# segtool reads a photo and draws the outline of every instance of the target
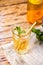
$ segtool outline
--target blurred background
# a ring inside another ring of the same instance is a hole
[[[5,44],[12,41],[12,38],[11,29],[14,24],[20,22],[26,22],[26,18],[27,6],[27,0],[0,0],[0,45]]]

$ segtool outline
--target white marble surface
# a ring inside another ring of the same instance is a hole
[[[9,43],[11,44],[4,45],[3,48],[4,49],[6,58],[7,58],[11,65],[43,65],[43,45],[41,45],[37,44],[31,51],[32,52],[28,52],[28,53],[24,55],[20,55],[15,52],[13,48],[13,43]]]

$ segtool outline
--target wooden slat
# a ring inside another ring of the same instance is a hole
[[[5,56],[4,52],[2,48],[0,48],[0,65],[10,65],[10,64],[7,60]]]
[[[11,5],[20,3],[27,2],[27,0],[3,0],[5,1],[1,0],[0,1],[0,6],[3,7]]]
[[[23,4],[16,5],[4,7],[0,7],[0,16],[4,15],[3,16],[11,15],[16,14],[14,15],[19,15],[25,13],[26,13],[27,9],[27,3],[23,3]]]

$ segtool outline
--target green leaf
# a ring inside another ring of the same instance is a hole
[[[43,32],[41,32],[40,36],[40,40],[43,41]]]
[[[42,26],[43,28],[43,23]]]
[[[16,27],[16,29],[19,35],[21,34],[21,28],[20,27]]]
[[[41,41],[43,41],[43,35],[41,35],[40,38]]]
[[[39,35],[36,35],[36,37],[39,41],[40,39]]]
[[[25,33],[25,30],[21,30],[20,25],[18,28],[18,26],[13,30],[17,30],[19,36],[20,35],[23,33]]]
[[[37,34],[38,35],[40,35],[41,31],[38,29],[33,28],[32,31],[33,32]]]
[[[32,28],[32,32],[36,33],[36,29],[34,28]]]
[[[40,31],[40,29],[37,29],[33,28],[32,31],[33,32],[36,34],[36,38],[40,41],[43,41],[43,32]]]

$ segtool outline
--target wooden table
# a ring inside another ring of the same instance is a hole
[[[12,22],[13,22],[13,24],[19,22],[19,21],[25,21],[25,14],[26,14],[26,11],[27,9],[26,8],[27,8],[26,0],[25,0],[25,3],[24,0],[21,0],[21,2],[19,2],[20,0],[18,1],[18,3],[16,4],[17,0],[9,0],[8,2],[7,0],[4,0],[4,2],[2,0],[0,1],[0,24],[1,24],[1,26],[0,27],[3,27],[5,30],[4,30],[0,32],[1,35],[1,33],[4,34],[10,31],[9,30],[11,30],[11,29],[7,28],[7,31],[6,28],[4,28],[4,26],[12,25]],[[5,55],[4,55],[4,50],[3,49],[0,49],[0,65],[10,65],[9,61],[7,60],[7,58],[5,57]],[[12,37],[4,39],[3,37],[4,41],[0,42],[0,47],[1,45],[6,44],[1,42],[7,42],[12,40]],[[4,24],[2,25],[2,24]],[[14,1],[14,2],[13,1]],[[16,1],[16,2],[15,1]],[[15,3],[14,2],[15,2]],[[22,17],[23,16],[23,17]]]
[[[1,48],[0,50],[0,65],[10,65],[10,64],[6,58],[4,54],[4,52]]]

